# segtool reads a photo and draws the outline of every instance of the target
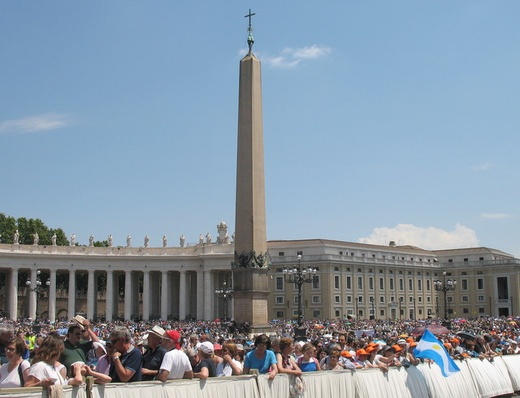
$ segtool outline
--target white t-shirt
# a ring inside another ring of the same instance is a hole
[[[230,364],[227,362],[223,360],[223,361],[219,362],[216,367],[216,373],[217,377],[230,376],[232,376],[232,372],[233,370]],[[242,368],[242,364],[238,361],[234,359],[232,359],[233,363],[239,367],[241,370]]]
[[[0,368],[0,388],[21,387],[21,382],[18,367],[17,365],[10,373],[8,370],[9,363],[4,363]],[[19,365],[22,373],[31,366],[27,360],[23,360]]]
[[[160,367],[160,370],[166,370],[170,373],[167,378],[168,380],[177,379],[182,379],[185,372],[192,371],[192,368],[188,356],[181,350],[174,349],[169,351],[164,355],[163,360]]]
[[[67,382],[60,373],[59,369],[42,361],[32,364],[29,370],[29,375],[34,377],[40,381],[44,379],[49,378],[56,379],[55,384],[58,385],[66,385]]]

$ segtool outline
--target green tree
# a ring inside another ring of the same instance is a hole
[[[14,239],[14,235],[17,228],[16,221],[14,217],[8,216],[0,212],[0,243],[13,243]]]
[[[0,213],[0,243],[14,243],[14,234],[17,229],[19,232],[19,243],[22,244],[30,245],[34,243],[34,234],[37,233],[39,237],[39,245],[52,245],[52,237],[55,233],[57,238],[56,241],[58,245],[68,245],[69,241],[67,240],[65,232],[60,228],[53,229],[46,226],[42,220],[22,217],[17,219],[13,217]]]

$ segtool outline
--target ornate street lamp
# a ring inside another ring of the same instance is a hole
[[[37,277],[35,281],[35,286],[31,288],[32,284],[32,283],[31,279],[27,279],[26,282],[26,287],[27,285],[29,291],[35,293],[36,295],[36,319],[38,316],[38,307],[39,297],[42,292],[51,285],[49,280],[47,280],[44,285],[40,278],[41,272],[42,271],[38,269],[36,275],[37,273]]]
[[[295,340],[300,340],[305,339],[306,331],[303,325],[302,296],[302,285],[305,283],[312,283],[317,273],[317,269],[311,266],[306,268],[302,267],[301,263],[303,251],[298,251],[297,253],[298,265],[291,268],[284,267],[283,271],[285,282],[297,285],[298,293],[297,297],[298,303],[298,312],[297,327],[295,333]]]
[[[445,321],[449,326],[449,314],[448,307],[447,292],[455,290],[457,281],[452,279],[447,279],[447,272],[443,270],[443,280],[434,280],[434,286],[436,291],[443,292],[444,296],[444,311],[445,309],[444,317]]]
[[[223,313],[223,321],[226,321],[228,318],[227,312],[228,308],[228,303],[226,302],[232,298],[234,290],[231,287],[227,288],[227,282],[225,281],[224,280],[222,288],[218,289],[220,288],[215,289],[215,293],[218,297],[223,299],[224,308]]]

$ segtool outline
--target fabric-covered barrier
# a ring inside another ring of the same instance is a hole
[[[513,389],[516,391],[520,391],[520,355],[509,355],[501,357],[501,358],[505,365],[507,369],[509,377],[512,383]]]
[[[407,368],[391,368],[387,373],[377,369],[310,372],[303,375],[306,387],[303,397],[324,398],[340,396],[346,398],[459,398],[474,397],[487,398],[509,394],[520,390],[520,355],[514,356],[497,357],[493,362],[476,359],[456,361],[461,371],[447,378],[443,377],[438,366],[433,363],[424,363]],[[157,381],[137,383],[118,383],[93,386],[92,398],[217,398],[289,398],[289,376],[281,374],[270,380],[264,375],[252,375],[212,378],[205,381],[197,380],[178,380],[162,383]],[[38,397],[47,398],[47,393],[40,388],[0,389],[0,397]],[[85,387],[64,387],[63,398],[87,398]]]

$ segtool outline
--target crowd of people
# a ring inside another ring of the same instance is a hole
[[[279,373],[297,376],[313,371],[376,368],[386,371],[393,366],[414,366],[421,361],[414,356],[414,348],[426,328],[435,333],[452,357],[458,360],[473,358],[492,361],[496,356],[519,354],[520,318],[503,318],[454,319],[448,326],[439,320],[331,320],[309,321],[304,324],[306,333],[294,340],[294,333],[298,331],[293,321],[272,321],[270,331],[252,337],[231,323],[221,322],[188,322],[168,321],[144,322],[122,321],[106,323],[92,322],[78,315],[71,321],[58,323],[0,320],[0,388],[29,386],[80,385],[91,375],[95,383],[126,382],[217,377],[257,373],[273,378]]]

